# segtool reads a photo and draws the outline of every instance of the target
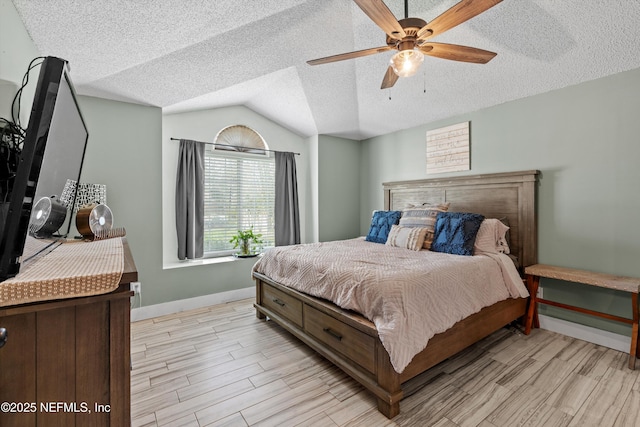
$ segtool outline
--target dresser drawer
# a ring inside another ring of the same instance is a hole
[[[272,310],[302,328],[302,302],[291,296],[282,292],[270,285],[263,283],[262,288],[262,305]]]
[[[354,361],[361,366],[370,372],[375,374],[375,339],[368,335],[308,305],[304,305],[304,328],[306,332],[343,355]]]

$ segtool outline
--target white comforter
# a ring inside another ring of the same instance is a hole
[[[416,251],[373,243],[358,238],[350,240],[280,247],[268,250],[252,269],[281,284],[311,295],[329,300],[341,307],[359,312],[375,324],[381,341],[389,354],[394,369],[400,374],[416,354],[423,350],[431,337],[452,327],[455,323],[487,306],[508,298],[527,297],[528,293],[509,258],[502,254],[467,256],[450,255],[428,251]]]

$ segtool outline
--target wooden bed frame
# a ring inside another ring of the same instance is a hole
[[[391,365],[388,354],[379,340],[374,324],[355,312],[344,310],[328,301],[310,296],[284,286],[259,273],[253,273],[256,284],[256,303],[257,317],[261,319],[268,317],[283,327],[356,380],[376,396],[379,411],[391,419],[399,413],[401,399],[419,389],[421,373],[524,315],[527,307],[527,298],[502,300],[457,323],[450,329],[431,338],[426,349],[416,355],[402,373],[397,373]],[[536,190],[538,171],[530,171],[383,183],[385,209],[400,210],[410,204],[450,202],[449,211],[480,213],[488,218],[505,218],[510,225],[510,251],[518,257],[521,268],[537,263]]]

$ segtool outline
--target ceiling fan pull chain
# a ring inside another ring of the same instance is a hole
[[[426,94],[426,71],[427,70],[423,69],[423,93]]]

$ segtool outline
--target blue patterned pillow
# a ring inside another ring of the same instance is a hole
[[[431,251],[468,256],[473,255],[473,249],[477,233],[485,216],[479,214],[455,212],[440,212],[437,216],[434,237],[431,247]]]
[[[365,239],[366,240],[372,242],[385,244],[392,225],[397,225],[401,216],[401,211],[375,211],[373,215],[369,232]]]

